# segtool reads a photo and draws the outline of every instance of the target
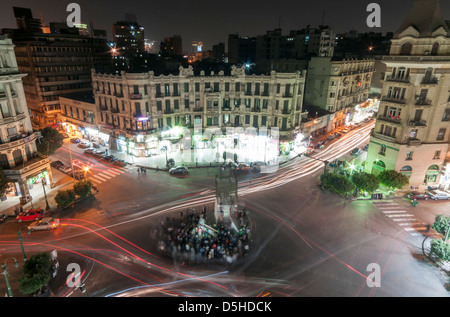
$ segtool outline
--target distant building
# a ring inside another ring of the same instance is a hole
[[[136,54],[145,52],[145,45],[144,28],[136,22],[128,21],[117,21],[113,26],[113,35],[116,46],[116,49],[118,49],[121,55],[132,56]]]
[[[223,43],[219,43],[215,45],[213,45],[212,50],[212,57],[213,61],[221,63],[225,62],[225,44]]]
[[[175,35],[171,37],[166,37],[163,41],[160,46],[160,54],[163,56],[179,56],[183,55],[182,44],[182,40],[181,36],[177,35]]]
[[[228,37],[228,63],[233,64],[238,64],[242,65],[255,63],[256,59],[256,37],[243,37],[236,34],[230,34]]]
[[[13,7],[14,17],[15,15],[16,20],[17,28],[23,32],[34,33],[38,33],[42,32],[41,26],[41,21],[42,20],[33,18],[32,12],[31,9],[27,8]]]

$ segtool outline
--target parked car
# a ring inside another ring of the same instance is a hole
[[[109,162],[113,162],[118,159],[112,155],[103,155],[102,158],[107,161]]]
[[[101,157],[105,154],[105,151],[103,150],[97,149],[99,150],[94,150],[92,153],[93,155],[100,158]]]
[[[443,191],[437,190],[433,190],[435,191],[430,191],[426,193],[429,194],[431,199],[436,200],[450,200],[450,194]]]
[[[414,199],[421,200],[427,200],[431,198],[431,197],[432,196],[427,193],[411,192],[407,194],[407,198],[409,198],[411,200],[416,200]]]
[[[309,156],[314,152],[314,148],[312,147],[308,147],[304,153],[305,156]]]
[[[188,168],[183,166],[180,166],[172,168],[169,170],[169,172],[171,175],[178,174],[187,174],[188,172]]]
[[[359,148],[356,148],[352,150],[351,155],[355,157],[361,154],[362,152],[363,151]]]
[[[326,138],[331,141],[331,140],[335,139],[335,138],[334,134],[331,134]]]
[[[356,129],[357,128],[361,126],[361,123],[357,122],[359,123],[355,123],[354,125]]]
[[[72,168],[68,166],[63,165],[59,167],[58,166],[58,170],[66,174],[70,173],[71,171],[72,173]]]
[[[116,160],[112,163],[117,166],[122,167],[126,165],[126,162],[123,160]]]
[[[343,133],[347,133],[350,132],[351,129],[350,128],[346,128],[340,131]]]
[[[83,175],[85,175],[84,171],[78,170],[77,170],[73,172],[72,175],[73,176],[75,180],[82,180],[86,177]]]
[[[66,133],[62,133],[63,138],[65,139],[70,138],[69,134]]]
[[[92,144],[92,147],[97,149],[101,147],[96,143],[94,141]]]
[[[28,226],[28,230],[32,231],[49,230],[53,230],[59,227],[60,223],[59,219],[49,218],[51,217],[41,218],[43,219],[34,222]]]
[[[20,213],[16,218],[16,219],[18,222],[27,221],[36,221],[42,219],[44,214],[44,210],[41,208],[37,208],[35,209],[31,209],[27,211]]]
[[[82,141],[78,138],[72,138],[71,137],[70,142],[76,144],[81,142]]]
[[[240,163],[236,165],[235,168],[236,171],[243,171],[247,172],[250,171],[250,166],[248,164],[244,163]]]
[[[340,138],[342,135],[340,133],[336,132],[335,131],[334,135],[336,138]]]
[[[94,151],[96,150],[92,148],[87,148],[89,149],[85,149],[84,153],[89,154],[93,154],[93,150]]]
[[[78,147],[82,148],[86,148],[85,149],[90,147],[90,144],[87,142],[80,142],[78,145]]]
[[[365,123],[368,123],[371,119],[370,118],[366,118],[362,121]]]
[[[64,166],[64,163],[58,160],[59,161],[53,161],[50,163],[51,167],[56,168],[54,169],[59,169],[60,166]]]

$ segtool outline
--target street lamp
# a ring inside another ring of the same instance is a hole
[[[46,210],[49,210],[50,208],[47,197],[45,188],[46,182],[45,176],[43,179],[42,177],[42,185],[45,199],[46,203]]]
[[[2,266],[2,270],[3,269],[2,273],[5,277],[9,297],[13,297],[13,295],[9,281],[9,276],[8,269],[6,264],[9,259],[14,259],[14,264],[17,269],[19,265],[17,260],[13,257],[9,258],[7,258]]]
[[[25,225],[21,226],[18,230],[18,234],[17,232],[18,237],[21,247],[25,263],[27,260],[23,244],[22,240],[22,236],[21,229],[24,227],[26,227],[28,231],[27,232],[29,235],[30,233],[30,229],[29,231],[28,226]]]

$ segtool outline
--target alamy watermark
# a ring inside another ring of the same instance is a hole
[[[372,28],[377,27],[381,27],[381,8],[379,4],[375,3],[369,3],[367,7],[366,12],[371,12],[368,16],[366,22],[368,27]]]
[[[367,266],[366,271],[371,272],[368,276],[366,280],[367,286],[371,288],[376,287],[381,287],[381,272],[380,265],[377,263],[371,263]]]

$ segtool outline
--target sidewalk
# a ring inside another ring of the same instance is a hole
[[[71,177],[53,169],[52,171],[53,175],[54,187],[46,186],[45,190],[48,202],[51,210],[56,209],[57,204],[55,203],[54,198],[59,190],[63,190],[67,189],[72,188],[75,180]],[[33,201],[22,206],[23,210],[27,210],[31,208],[43,208],[45,211],[46,203],[43,189],[41,184],[36,184],[32,191],[33,191],[32,195]],[[15,209],[21,206],[20,201],[20,197],[16,196],[14,197],[10,197],[5,201],[1,202],[0,207],[0,213],[5,214],[9,216],[15,216]]]

